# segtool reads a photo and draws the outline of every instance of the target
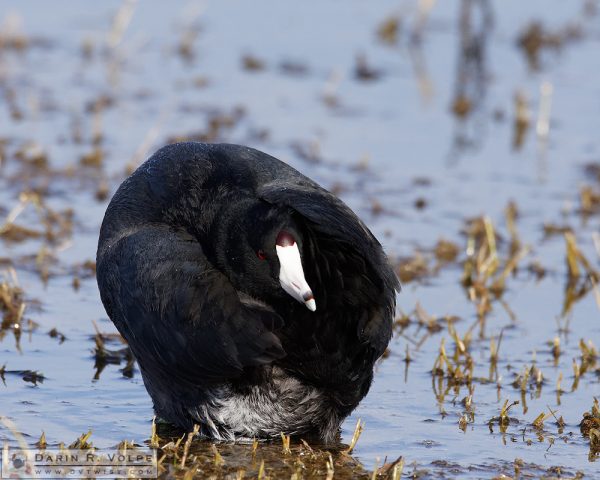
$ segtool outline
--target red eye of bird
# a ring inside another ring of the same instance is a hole
[[[260,260],[265,260],[266,258],[265,252],[261,249],[262,250],[258,250],[257,255]]]

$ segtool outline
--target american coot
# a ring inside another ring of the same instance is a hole
[[[97,279],[105,310],[134,352],[157,416],[181,428],[188,429],[200,422],[202,434],[221,440],[278,436],[282,432],[333,442],[341,424],[370,389],[374,364],[390,341],[398,281],[378,241],[352,211],[335,196],[278,159],[251,148],[226,144],[181,143],[163,147],[125,180],[109,203],[101,229],[97,257]]]

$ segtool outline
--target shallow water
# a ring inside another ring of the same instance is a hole
[[[52,243],[37,238],[15,243],[0,238],[0,256],[14,267],[28,303],[25,317],[39,324],[31,333],[23,332],[18,349],[12,329],[4,330],[0,342],[0,365],[7,364],[4,385],[0,386],[0,411],[32,442],[44,431],[49,443],[69,442],[91,428],[95,445],[111,446],[126,438],[141,442],[149,437],[152,410],[137,368],[129,379],[119,371],[126,365],[108,365],[95,381],[93,320],[102,332],[115,332],[100,303],[94,278],[80,266],[94,257],[98,230],[106,204],[127,171],[168,140],[203,133],[208,140],[248,144],[279,157],[339,194],[367,223],[394,259],[433,247],[440,236],[458,244],[465,259],[464,218],[486,214],[507,239],[503,210],[511,199],[519,208],[517,227],[522,242],[533,248],[522,264],[538,260],[549,272],[540,282],[523,269],[508,280],[504,299],[516,318],[495,302],[482,339],[476,327],[471,347],[476,376],[488,377],[490,337],[504,331],[498,359],[499,384],[474,382],[474,421],[462,432],[457,421],[466,408],[459,402],[470,393],[464,386],[437,400],[430,374],[443,336],[449,353],[455,348],[445,325],[416,346],[426,331],[413,324],[392,340],[389,357],[380,362],[371,393],[343,426],[343,439],[348,443],[358,417],[367,424],[353,455],[368,468],[402,455],[410,473],[412,463],[435,472],[445,472],[438,460],[484,469],[460,472],[462,477],[491,476],[517,458],[544,466],[561,465],[571,472],[600,473],[599,463],[588,460],[589,446],[577,425],[600,391],[600,375],[588,371],[571,393],[573,358],[580,358],[579,338],[600,345],[600,317],[592,292],[572,306],[568,333],[559,332],[566,278],[565,241],[561,235],[544,238],[543,224],[570,224],[585,255],[599,267],[591,236],[600,224],[597,213],[584,221],[578,211],[579,186],[593,182],[583,171],[584,164],[599,161],[600,35],[596,2],[497,1],[489,25],[481,17],[483,3],[473,2],[472,31],[484,40],[479,63],[461,58],[460,2],[437,2],[422,29],[419,42],[410,42],[418,23],[417,2],[360,2],[305,4],[230,2],[140,4],[105,1],[91,9],[71,2],[53,1],[54,21],[33,1],[4,1],[0,7],[3,37],[24,35],[30,44],[21,51],[4,45],[0,51],[0,120],[3,151],[0,175],[0,215],[8,215],[23,190],[38,188],[54,210],[74,209],[73,231]],[[407,282],[398,298],[399,310],[409,313],[418,302],[429,315],[460,317],[455,326],[461,338],[478,317],[460,284],[462,266],[453,264],[420,282]],[[531,69],[515,40],[533,19],[553,31],[577,24],[582,37],[541,53],[539,71]],[[533,390],[510,413],[515,420],[505,435],[487,427],[491,418],[498,415],[505,399],[522,400],[512,380],[535,360],[545,379],[538,399]],[[528,101],[532,123],[519,150],[513,146],[514,95],[519,90]],[[535,135],[542,82],[553,85],[549,136],[544,142]],[[396,44],[386,45],[377,38],[377,28],[391,14],[402,18]],[[35,142],[47,155],[47,169],[15,157],[25,142]],[[567,422],[562,435],[551,418],[540,435],[530,423],[549,407]],[[451,112],[456,90],[463,88],[472,98],[472,111],[462,120]],[[45,283],[34,257],[43,245],[55,256]],[[121,35],[112,27],[114,13],[132,4],[132,18]],[[363,54],[376,79],[364,80],[355,77],[356,57]],[[15,222],[36,229],[41,219],[30,204]],[[103,156],[99,165],[82,166],[80,158],[94,150],[94,139]],[[37,370],[45,376],[36,386],[10,371]],[[244,54],[260,60],[265,68],[250,72],[241,65]],[[562,354],[556,366],[548,343],[560,334]],[[62,343],[46,334],[54,327],[67,337]],[[0,424],[0,438],[15,442],[13,433]],[[564,393],[557,400],[556,381],[562,372]],[[108,198],[96,199],[98,188],[108,187]],[[82,281],[78,290],[72,286],[74,275]],[[404,363],[407,344],[413,362]],[[414,208],[421,197],[426,207]]]

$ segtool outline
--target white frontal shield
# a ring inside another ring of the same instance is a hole
[[[305,279],[299,249],[295,242],[290,245],[284,246],[276,245],[276,250],[280,265],[279,281],[282,287],[288,294],[298,301],[305,304],[308,309],[312,311],[316,311],[316,304],[310,287]]]

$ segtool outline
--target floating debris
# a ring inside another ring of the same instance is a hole
[[[56,338],[59,340],[59,344],[61,344],[66,340],[66,336],[55,328],[52,328],[48,333],[48,335],[52,338]]]
[[[61,212],[58,212],[49,207],[38,192],[30,191],[25,191],[19,194],[19,202],[10,212],[7,216],[4,222],[0,227],[0,239],[11,242],[19,243],[31,238],[36,239],[43,238],[51,244],[56,244],[69,238],[72,233],[74,211],[69,208]],[[42,230],[19,225],[14,222],[19,218],[30,204],[35,208],[38,224],[44,229]]]
[[[583,216],[587,216],[599,213],[600,211],[600,191],[593,187],[588,185],[583,185],[579,192],[580,208],[580,212]]]
[[[356,62],[354,70],[354,75],[358,80],[365,81],[371,81],[378,80],[382,75],[381,70],[374,68],[370,66],[365,55],[359,54],[356,58]]]
[[[422,197],[420,197],[416,199],[414,203],[414,207],[418,210],[422,210],[426,208],[428,203],[426,199]]]
[[[6,383],[6,376],[9,375],[20,377],[24,381],[32,384],[36,386],[41,383],[45,380],[45,376],[41,373],[37,371],[29,370],[7,370],[4,364],[0,369],[0,378],[5,385]]]
[[[572,226],[566,225],[558,225],[550,223],[544,223],[543,226],[544,237],[547,238],[558,235],[563,235],[568,232],[573,232]]]
[[[434,254],[439,266],[448,264],[452,263],[456,261],[460,252],[459,246],[455,243],[451,241],[442,238],[439,239],[434,248]]]
[[[470,99],[464,95],[460,95],[455,97],[452,103],[451,108],[452,112],[457,116],[462,118],[467,116],[471,111],[472,107],[472,103]]]
[[[316,141],[295,141],[290,144],[290,148],[292,149],[293,153],[306,162],[315,164],[322,162],[322,158],[320,150],[320,142]]]
[[[284,60],[279,64],[279,68],[281,72],[287,75],[298,77],[303,77],[309,74],[310,70],[308,66],[304,63],[299,61],[289,60]]]
[[[552,50],[557,51],[567,44],[579,40],[583,37],[583,33],[579,25],[570,25],[553,31],[547,29],[540,21],[533,21],[522,32],[517,39],[517,46],[522,50],[525,55],[530,68],[537,71],[541,66],[541,53],[545,50]]]
[[[581,433],[590,441],[590,454],[596,456],[600,453],[600,405],[597,398],[595,396],[591,411],[583,413],[583,418],[579,426]]]
[[[379,26],[377,30],[377,35],[382,42],[392,45],[397,43],[398,39],[399,32],[401,27],[401,18],[397,16],[388,16]]]
[[[402,284],[403,283],[407,283],[426,278],[430,275],[430,271],[428,262],[424,255],[417,251],[412,257],[407,257],[397,260],[396,267],[396,272]]]
[[[102,150],[96,147],[90,152],[85,154],[80,157],[80,164],[87,167],[100,168],[103,164],[104,154]]]
[[[244,117],[246,113],[244,107],[233,107],[229,112],[225,111],[216,111],[208,113],[206,129],[188,134],[173,136],[167,139],[167,143],[172,143],[189,141],[210,142],[214,142],[224,140],[228,131],[234,128]]]
[[[247,54],[242,57],[241,61],[242,63],[242,67],[246,70],[255,72],[264,70],[266,67],[264,60],[249,54]]]

